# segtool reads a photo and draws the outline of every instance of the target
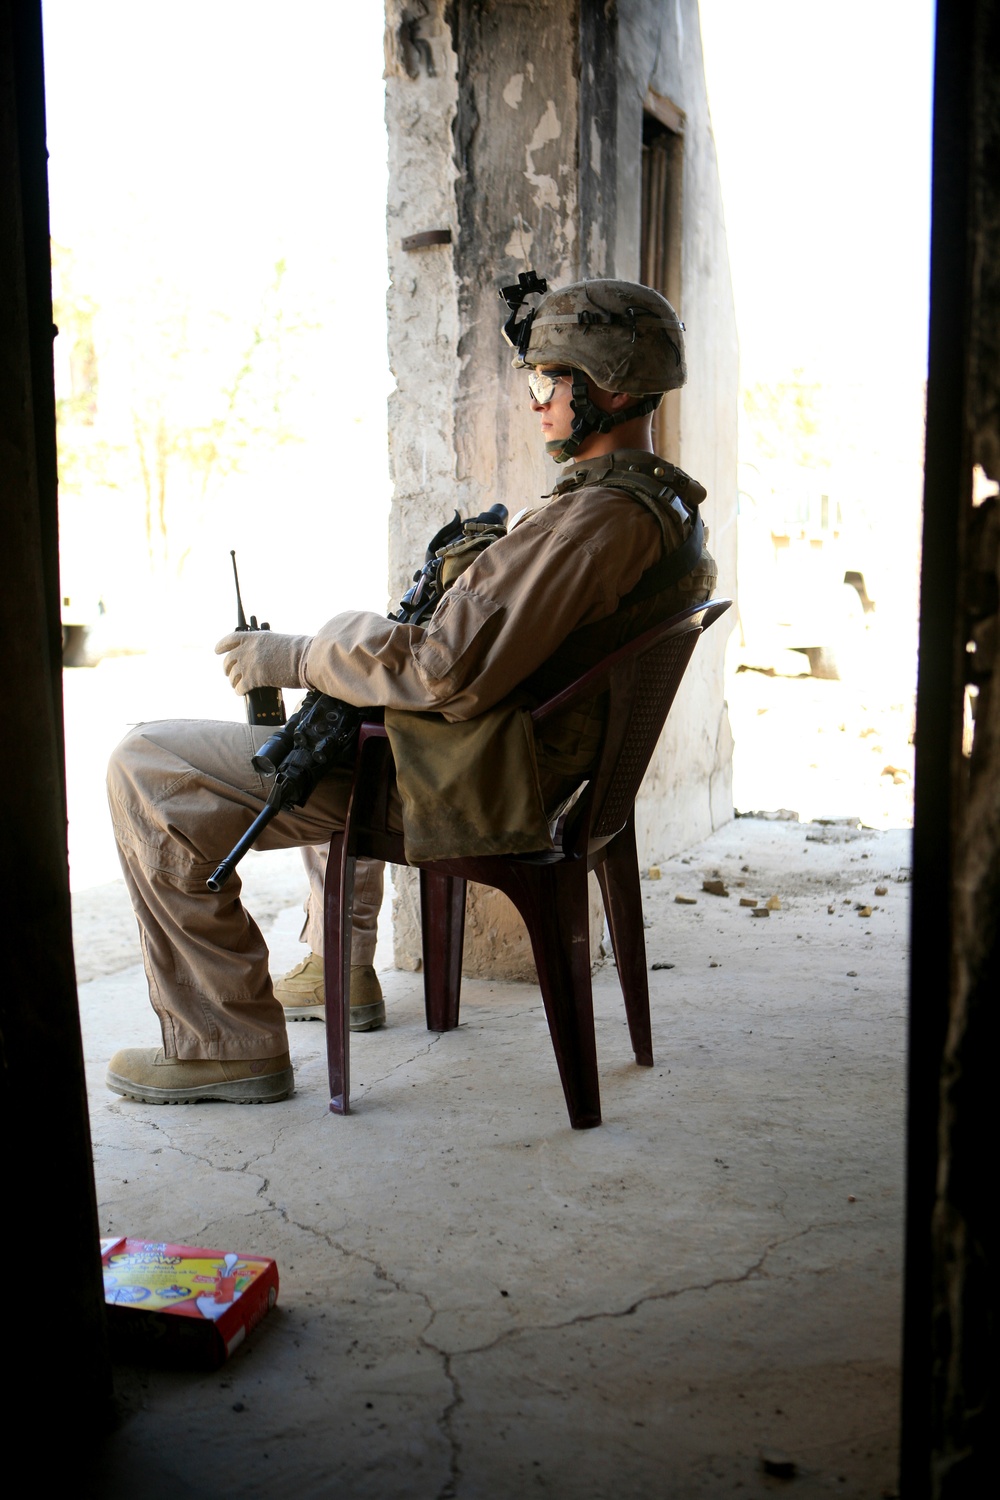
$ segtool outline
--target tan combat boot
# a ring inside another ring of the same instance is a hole
[[[323,960],[321,955],[311,954],[274,983],[274,994],[284,1008],[286,1021],[325,1020],[325,994]],[[350,979],[350,1028],[352,1032],[372,1031],[385,1026],[386,1018],[384,1000],[379,980],[372,965],[352,965]]]
[[[175,1104],[217,1101],[245,1104],[276,1102],[289,1097],[294,1091],[294,1077],[288,1053],[262,1060],[197,1060],[165,1059],[162,1048],[129,1048],[116,1051],[109,1064],[106,1079],[107,1087],[118,1094],[149,1104]]]

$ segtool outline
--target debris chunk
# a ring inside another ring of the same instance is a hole
[[[858,908],[857,911],[857,915],[862,918],[869,918],[872,914],[872,907],[866,905]]]
[[[697,904],[697,898],[680,893],[676,893],[674,900],[676,904],[688,904],[690,905]]]
[[[771,911],[777,911],[782,909],[780,899],[778,896],[774,895],[769,897],[765,904],[766,908]]]
[[[651,880],[657,880],[661,879],[661,870],[659,866],[655,865],[649,867],[647,874],[647,878]]]
[[[891,764],[887,764],[882,768],[881,777],[891,776],[894,785],[899,785],[912,779],[911,774],[907,769],[898,767]]]
[[[741,897],[738,904],[742,907],[755,908],[758,904],[757,898],[745,897]]]
[[[835,910],[834,905],[828,905],[827,910],[828,914],[834,914]]]
[[[779,1450],[763,1450],[760,1456],[761,1466],[764,1473],[770,1476],[787,1479],[794,1478],[797,1472],[796,1462]]]
[[[722,897],[729,897],[729,891],[722,879],[704,879],[702,885],[702,889],[707,893]]]
[[[888,894],[888,887],[884,885],[880,885],[875,887],[875,896],[884,896]]]
[[[671,970],[676,966],[673,962],[654,962],[651,966],[652,970],[656,971],[663,970]]]
[[[770,912],[768,908],[758,906],[753,909],[750,914],[752,918],[769,918]]]

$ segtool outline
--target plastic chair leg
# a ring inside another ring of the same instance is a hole
[[[466,880],[421,868],[420,879],[421,917],[425,1007],[428,1030],[444,1032],[458,1027],[465,916]]]
[[[601,1124],[601,1115],[591,979],[587,874],[584,861],[548,866],[510,865],[511,881],[502,886],[524,918],[531,942],[554,1050],[572,1127],[579,1130]]]
[[[641,897],[633,813],[625,827],[607,847],[605,857],[596,870],[604,901],[635,1059],[640,1066],[653,1066],[648,980]]]
[[[355,859],[346,855],[345,839],[342,833],[331,836],[324,896],[324,923],[325,929],[324,974],[326,1005],[326,1031],[331,1113],[350,1114],[350,968],[352,913]]]

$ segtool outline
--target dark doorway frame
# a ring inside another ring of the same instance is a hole
[[[108,1409],[111,1387],[98,1240],[98,1222],[70,922],[62,706],[53,340],[41,11],[39,0],[0,0],[0,495],[0,545],[6,566],[0,597],[0,640],[8,691],[10,748],[0,788],[0,844],[4,855],[5,971],[0,993],[0,1087],[7,1224],[3,1239],[6,1331],[17,1360],[5,1404],[10,1432],[35,1432],[56,1391],[64,1394],[77,1422],[100,1424]],[[44,1276],[46,1296],[19,1296],[31,1256],[58,1268],[58,1275]]]

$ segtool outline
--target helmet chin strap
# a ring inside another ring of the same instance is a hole
[[[659,406],[662,395],[658,393],[640,398],[637,402],[616,413],[603,412],[590,398],[586,376],[583,371],[573,368],[571,372],[573,377],[571,406],[574,416],[570,435],[565,438],[550,440],[545,444],[547,452],[557,464],[565,463],[575,456],[584,440],[593,432],[607,432],[620,425],[635,418],[649,414]]]

